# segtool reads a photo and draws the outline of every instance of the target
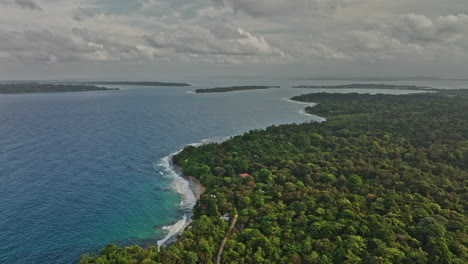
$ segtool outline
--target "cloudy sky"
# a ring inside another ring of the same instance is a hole
[[[334,76],[413,76],[468,77],[468,0],[240,0],[0,0],[0,79],[12,79],[117,78],[176,79],[181,76],[237,76],[248,75],[297,77]]]

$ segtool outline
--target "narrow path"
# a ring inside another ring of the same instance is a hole
[[[225,236],[222,242],[218,252],[216,263],[219,264],[221,263],[221,257],[223,253],[224,249],[226,243],[229,238],[230,234],[235,226],[238,218],[238,215],[234,215],[232,220],[231,224],[226,232]]]

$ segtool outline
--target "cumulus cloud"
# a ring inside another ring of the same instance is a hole
[[[304,8],[307,3],[307,0],[297,0],[293,1],[283,0],[212,0],[219,6],[230,5],[233,9],[243,11],[251,15],[258,16],[268,15],[272,15],[280,13],[286,13],[292,11],[296,9],[299,10],[302,8]]]
[[[391,60],[403,55],[407,56],[410,55],[422,55],[426,50],[423,46],[412,43],[406,43],[378,31],[352,31],[350,37],[350,42],[354,46],[350,47],[356,52],[360,53],[358,58],[370,60]]]
[[[468,43],[468,15],[462,14],[432,17],[420,14],[410,13],[401,16],[396,20],[382,26],[376,30],[365,32],[358,31],[354,32],[356,42],[361,42],[361,47],[365,47],[369,50],[376,50],[380,49],[383,53],[391,51],[395,54],[398,50],[400,54],[420,54],[424,53],[425,55],[434,56],[457,54],[457,56],[468,54],[468,46],[465,44]]]
[[[15,5],[22,8],[27,9],[39,11],[43,11],[42,7],[35,1],[33,0],[0,0],[0,4]]]
[[[102,38],[83,29],[74,28],[70,34],[63,34],[46,30],[36,30],[12,31],[0,30],[0,53],[4,54],[3,59],[19,61],[46,62],[71,62],[82,61],[105,62],[138,59],[149,59],[142,56],[148,56],[148,52],[142,48],[118,43]]]
[[[145,9],[149,8],[153,8],[161,5],[161,0],[137,0],[141,7],[141,8]]]
[[[280,58],[285,56],[284,52],[268,43],[263,36],[255,35],[241,28],[236,28],[227,26],[223,28],[209,28],[197,26],[178,29],[175,34],[169,29],[168,33],[159,33],[151,35],[145,35],[130,44],[125,41],[116,41],[109,35],[95,32],[80,28],[74,28],[69,32],[61,32],[44,29],[30,29],[19,31],[0,29],[0,61],[43,62],[52,63],[75,62],[107,62],[130,61],[186,61],[236,63],[248,61],[258,62],[272,58]]]
[[[3,9],[0,26],[0,64],[6,61],[18,61],[27,65],[29,61],[55,63],[68,62],[169,61],[173,63],[184,62],[231,63],[277,63],[319,65],[339,61],[338,65],[352,65],[357,62],[361,65],[375,61],[389,63],[402,61],[420,63],[429,59],[436,59],[448,65],[455,60],[461,61],[468,58],[468,15],[455,13],[463,8],[465,0],[452,0],[449,4],[434,0],[395,1],[373,0],[194,0],[190,1],[156,0],[137,0],[118,4],[111,0],[0,0],[0,4]],[[404,10],[418,10],[418,13],[403,14]],[[438,9],[443,9],[444,15],[438,15]]]
[[[42,11],[42,8],[33,0],[15,0],[15,3],[21,7],[29,9]]]
[[[351,60],[353,59],[351,55],[346,54],[340,51],[335,50],[332,48],[320,43],[313,43],[313,44],[309,46],[307,51],[306,54],[308,53],[315,57],[327,59],[342,60]]]
[[[91,11],[80,7],[76,9],[73,14],[73,19],[75,19],[77,21],[83,21],[87,19],[92,18],[94,15]]]
[[[402,21],[393,27],[393,34],[400,37],[405,38],[410,41],[419,42],[444,41],[450,40],[461,37],[467,33],[468,33],[468,15],[462,14],[455,15],[441,16],[432,19],[424,15],[411,13],[403,16]]]
[[[219,7],[230,6],[235,10],[243,11],[253,16],[260,16],[281,15],[296,12],[301,12],[306,10],[313,11],[334,10],[334,9],[358,2],[363,0],[211,0]]]
[[[176,53],[195,54],[228,55],[238,55],[243,56],[247,55],[268,56],[285,56],[284,52],[268,43],[263,36],[256,36],[242,29],[219,25],[210,29],[205,27],[179,28],[176,33],[162,33],[151,35],[146,35],[143,37],[147,44],[155,48],[170,49]]]
[[[393,21],[380,25],[369,30],[361,29],[351,31],[342,41],[345,42],[344,48],[355,55],[360,60],[374,61],[377,60],[401,60],[410,58],[423,60],[438,57],[449,57],[451,56],[464,57],[468,56],[468,16],[464,14],[431,17],[419,14],[411,13],[401,16]]]
[[[317,60],[318,59],[330,60],[349,61],[353,59],[351,55],[337,49],[328,44],[318,42],[312,38],[308,37],[300,40],[301,41],[294,40],[290,40],[286,43],[282,45],[288,45],[287,51],[291,61],[296,62],[305,63],[309,63]]]

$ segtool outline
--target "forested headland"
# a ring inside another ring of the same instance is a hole
[[[210,88],[198,89],[194,92],[199,93],[212,93],[231,92],[237,91],[252,90],[260,90],[274,88],[280,88],[280,86],[234,86],[230,87],[222,87]]]
[[[294,86],[291,88],[300,88],[323,89],[382,89],[403,90],[421,90],[432,91],[441,90],[434,88],[421,86],[411,85],[400,85],[378,84],[346,84],[344,85],[325,85],[327,86],[321,85],[306,85]]]
[[[92,85],[83,85],[61,84],[50,84],[28,83],[12,83],[10,84],[0,84],[0,94],[10,94],[33,93],[46,93],[69,92],[96,91],[120,90],[116,88],[112,88],[100,87]]]
[[[468,196],[468,91],[459,90],[427,94],[400,95],[312,94],[294,97],[294,100],[320,103],[316,106],[307,108],[307,112],[325,117],[327,122],[273,126],[263,130],[254,130],[219,144],[209,144],[197,147],[189,146],[173,158],[174,162],[181,166],[185,174],[196,177],[207,188],[194,209],[194,221],[180,236],[176,244],[158,251],[154,245],[144,248],[137,246],[121,248],[110,244],[96,256],[84,255],[79,263],[214,263],[231,221],[236,218],[235,225],[227,240],[220,263],[457,263],[468,263],[468,220],[467,216]],[[219,218],[229,214],[229,221]]]

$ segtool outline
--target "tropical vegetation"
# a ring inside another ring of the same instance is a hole
[[[227,236],[227,241],[219,262],[226,263],[368,263],[374,264],[399,263],[468,263],[468,217],[468,92],[456,90],[431,94],[397,95],[329,94],[309,94],[292,98],[299,101],[318,102],[318,106],[306,108],[308,113],[326,117],[328,121],[274,126],[261,130],[254,130],[219,144],[209,144],[198,147],[189,146],[173,158],[186,174],[195,177],[207,188],[194,209],[194,221],[180,236],[176,243],[159,251],[155,246],[142,247],[138,246],[120,248],[110,244],[97,255],[83,255],[80,263],[215,263],[222,239]],[[229,225],[238,214],[233,232],[225,236]]]

